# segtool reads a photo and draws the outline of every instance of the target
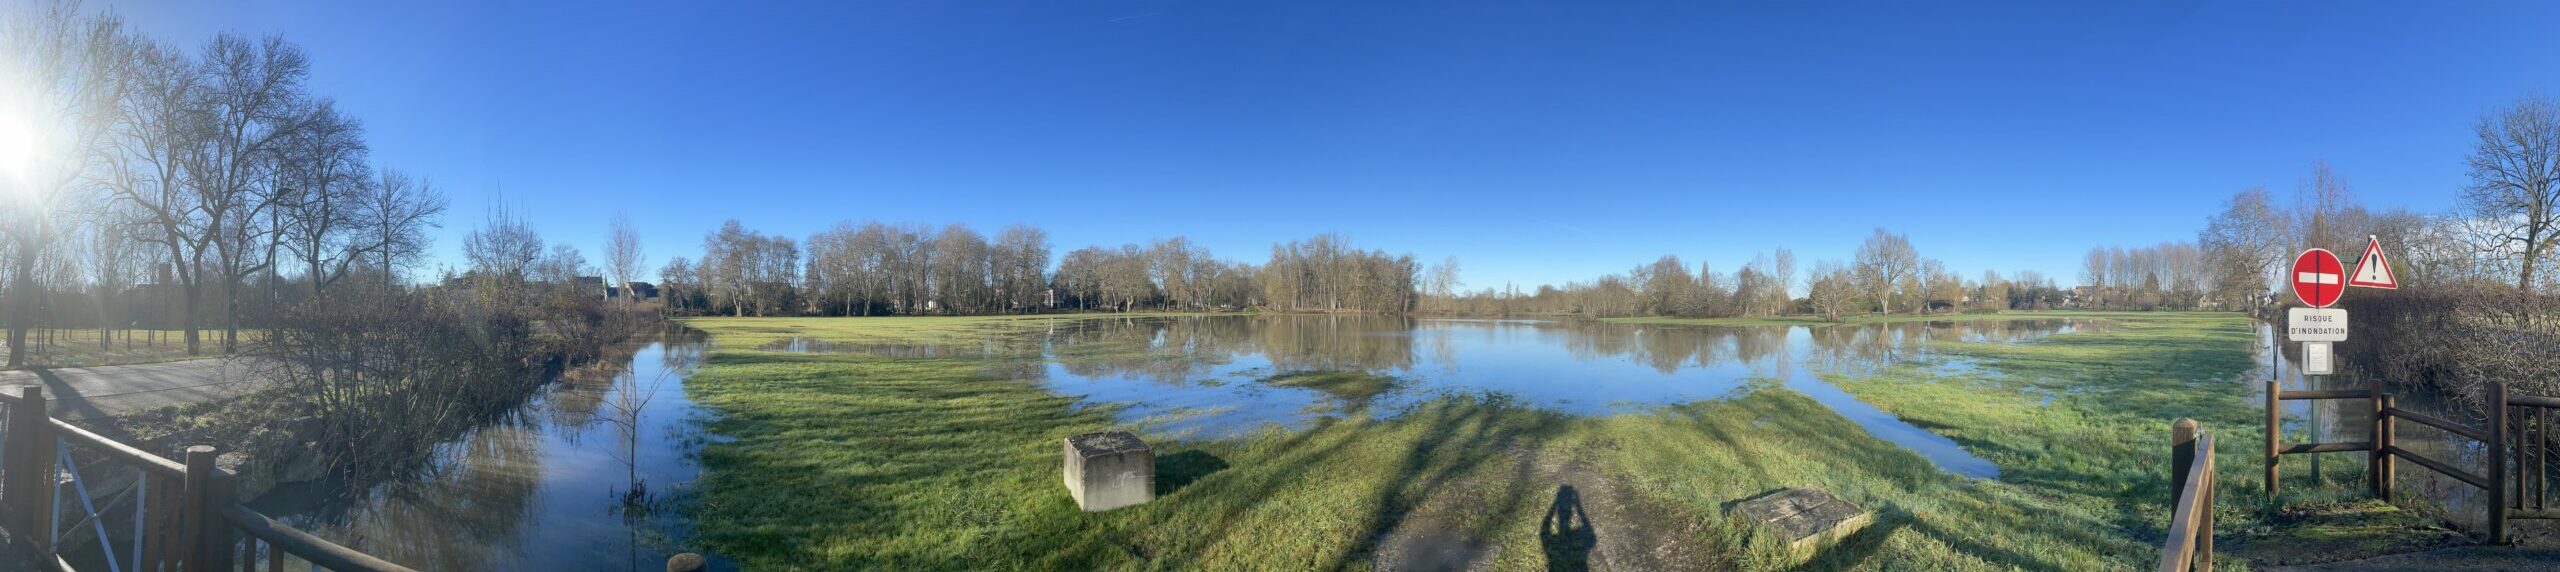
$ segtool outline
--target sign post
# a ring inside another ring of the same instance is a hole
[[[2288,311],[2288,337],[2302,344],[2303,363],[2300,368],[2305,389],[2317,389],[2333,364],[2328,355],[2328,343],[2344,341],[2346,337],[2346,311],[2328,308],[2338,302],[2348,282],[2344,266],[2332,252],[2321,248],[2311,248],[2298,255],[2291,268],[2290,282],[2296,297],[2309,308],[2293,308]],[[2305,428],[2307,436],[2315,442],[2320,441],[2320,408],[2315,404],[2308,407],[2312,422]],[[2312,455],[2311,468],[2315,483],[2321,482],[2323,474],[2319,455]]]

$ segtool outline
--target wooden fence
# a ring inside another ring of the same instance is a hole
[[[0,395],[0,405],[6,405],[5,438],[0,438],[0,523],[20,550],[39,556],[39,565],[71,571],[61,540],[86,535],[96,549],[104,568],[110,572],[180,570],[282,570],[288,557],[304,560],[315,569],[346,571],[405,571],[409,569],[307,534],[241,505],[233,497],[235,474],[216,466],[216,451],[210,446],[187,447],[182,460],[172,460],[125,445],[51,417],[40,386],[22,386],[15,395]],[[93,489],[91,479],[120,479],[128,468],[132,478]],[[66,509],[77,509],[79,518],[67,531],[61,524]],[[120,546],[110,531],[128,532]],[[111,527],[110,519],[125,518]]]
[[[2215,515],[2213,510],[2217,479],[2212,435],[2198,431],[2198,424],[2193,419],[2181,419],[2172,426],[2172,517],[2159,567],[2162,572],[2211,571],[2213,566]]]
[[[2282,455],[2359,451],[2369,452],[2367,478],[2373,496],[2388,501],[2394,500],[2398,459],[2480,489],[2490,496],[2485,508],[2486,538],[2489,544],[2506,544],[2508,524],[2511,519],[2560,519],[2548,502],[2554,409],[2560,409],[2560,398],[2510,395],[2503,383],[2489,383],[2484,427],[2475,427],[2431,415],[2401,409],[2394,396],[2374,390],[2283,391],[2276,381],[2268,381],[2265,465],[2267,498],[2274,499],[2279,489],[2279,461]],[[2282,400],[2337,400],[2369,399],[2373,413],[2367,441],[2286,445],[2280,441]],[[2399,422],[2405,420],[2482,444],[2484,458],[2476,469],[2398,446]]]

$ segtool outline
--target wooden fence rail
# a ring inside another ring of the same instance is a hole
[[[0,405],[6,405],[5,435],[0,435],[0,524],[22,551],[41,556],[39,565],[68,572],[72,567],[64,557],[63,534],[88,534],[106,570],[257,570],[262,562],[268,571],[282,571],[287,556],[305,561],[315,569],[366,572],[405,572],[409,569],[313,536],[239,504],[234,497],[236,475],[217,466],[213,446],[188,446],[181,460],[169,460],[50,417],[40,386],[22,386],[15,395],[0,395]],[[106,523],[121,507],[130,511],[130,533],[120,551]],[[91,489],[91,479],[110,476],[120,470],[132,471],[130,484],[110,490]],[[77,509],[81,516],[69,532],[61,527],[64,510]]]
[[[2200,432],[2194,419],[2180,419],[2172,426],[2172,470],[2173,513],[2159,567],[2162,572],[2211,571],[2213,567],[2215,515],[2213,510],[2217,477],[2213,442],[2210,434]]]
[[[2346,400],[2370,400],[2378,398],[2378,394],[2369,390],[2313,390],[2285,391],[2278,380],[2267,380],[2265,384],[2266,425],[2264,458],[2266,494],[2269,499],[2276,499],[2280,482],[2280,458],[2284,455],[2294,455],[2345,452],[2378,452],[2380,441],[2375,438],[2354,442],[2309,443],[2286,445],[2281,441],[2282,415],[2282,401]],[[2377,471],[2372,467],[2368,467],[2368,477],[2373,476]]]
[[[2268,381],[2266,394],[2267,416],[2265,462],[2267,494],[2273,502],[2279,489],[2281,455],[2368,450],[2368,480],[2374,497],[2387,501],[2395,500],[2397,462],[2402,459],[2488,493],[2485,511],[2486,539],[2489,544],[2506,544],[2508,523],[2512,519],[2560,519],[2560,510],[2553,509],[2549,498],[2551,483],[2548,467],[2554,460],[2550,448],[2555,439],[2554,410],[2560,410],[2560,398],[2537,396],[2512,396],[2504,383],[2488,384],[2483,426],[2474,427],[2441,417],[2401,409],[2394,396],[2373,390],[2284,391],[2276,381]],[[2339,400],[2370,399],[2373,415],[2368,441],[2285,445],[2281,440],[2281,402],[2296,400]],[[2399,446],[2397,434],[2403,420],[2482,444],[2483,458],[2476,469]]]

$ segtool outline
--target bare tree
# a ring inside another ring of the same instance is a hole
[[[222,33],[206,44],[200,65],[204,80],[189,125],[199,133],[181,156],[191,185],[199,196],[197,206],[212,223],[208,233],[224,290],[224,347],[227,352],[237,348],[240,281],[267,270],[274,260],[261,257],[261,251],[270,252],[282,236],[270,221],[269,209],[276,207],[270,150],[298,127],[309,63],[301,49],[273,35],[254,42],[234,34]]]
[[[1853,272],[1857,281],[1884,313],[1890,314],[1897,289],[1913,276],[1919,263],[1918,256],[1906,236],[1891,233],[1878,227],[1856,252]]]
[[[361,125],[353,119],[338,115],[332,102],[322,101],[297,120],[298,126],[275,147],[276,212],[284,216],[278,230],[288,238],[281,243],[304,262],[311,291],[316,299],[350,267],[367,255],[362,240],[365,187],[373,182]]]
[[[617,212],[611,222],[605,254],[605,270],[613,282],[609,287],[617,289],[627,306],[633,302],[632,297],[636,292],[628,285],[636,279],[646,264],[639,233],[626,214]]]
[[[363,187],[361,220],[365,231],[360,244],[375,262],[375,268],[386,282],[398,283],[401,271],[422,258],[429,242],[428,231],[441,226],[438,220],[448,209],[448,201],[427,182],[415,179],[402,172],[386,169],[380,172],[378,182]]]
[[[2529,294],[2537,283],[2538,266],[2560,246],[2560,103],[2542,95],[2531,95],[2480,120],[2474,128],[2478,141],[2467,160],[2471,182],[2462,192],[2462,207],[2473,222],[2489,227],[2479,247],[2493,256],[2512,257],[2516,262],[2516,288]]]
[[[1050,258],[1050,245],[1045,231],[1025,224],[1006,228],[997,238],[996,250],[1002,253],[1001,288],[1007,299],[1008,311],[1037,307],[1045,301],[1045,274]]]
[[[2284,219],[2264,188],[2251,188],[2238,192],[2226,203],[2222,211],[2211,217],[2199,237],[2199,245],[2212,257],[2218,290],[2226,297],[2244,296],[2254,308],[2271,290],[2272,281],[2285,261],[2288,247]]]
[[[1836,261],[1819,261],[1813,266],[1807,283],[1808,299],[1814,312],[1822,314],[1826,319],[1838,321],[1843,314],[1861,306],[1860,293],[1862,289],[1853,271]]]
[[[470,267],[470,275],[485,303],[511,306],[524,303],[526,284],[532,278],[536,263],[542,255],[543,241],[531,227],[502,206],[492,207],[486,221],[465,237],[463,254]]]
[[[186,169],[201,132],[193,127],[199,95],[205,87],[187,54],[134,33],[122,37],[122,58],[132,81],[120,100],[115,136],[118,153],[108,186],[117,199],[135,206],[140,223],[148,229],[139,238],[154,246],[160,266],[179,287],[178,322],[188,355],[200,354],[199,309],[203,296],[205,259],[212,249],[215,217],[209,215],[205,194],[190,186]]]
[[[123,220],[128,214],[120,211],[118,203],[108,202],[91,214],[83,260],[88,279],[93,289],[94,310],[100,335],[100,350],[111,349],[112,334],[117,325],[125,322],[119,301],[137,277],[140,245],[132,236],[133,227]]]
[[[44,288],[37,279],[41,266],[51,263],[61,234],[56,222],[80,203],[81,182],[93,177],[92,160],[98,157],[117,114],[116,106],[128,83],[117,53],[124,47],[121,21],[110,17],[82,17],[76,3],[58,2],[14,7],[0,24],[0,52],[0,101],[19,102],[21,115],[0,117],[0,136],[26,147],[0,159],[0,195],[8,198],[0,207],[0,234],[9,244],[8,367],[25,366],[28,330],[36,318],[37,302]]]

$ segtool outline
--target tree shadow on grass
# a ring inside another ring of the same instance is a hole
[[[1230,465],[1226,460],[1205,451],[1195,449],[1183,451],[1160,457],[1156,460],[1155,494],[1160,497],[1171,494],[1211,474],[1228,469]]]

